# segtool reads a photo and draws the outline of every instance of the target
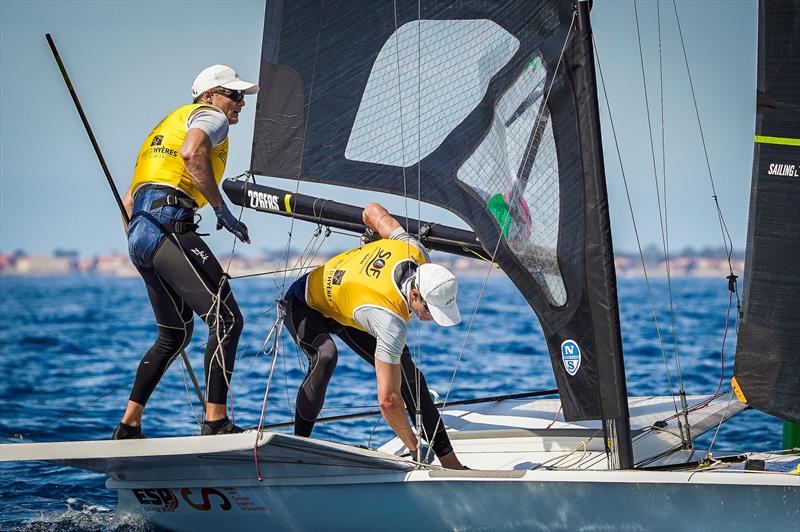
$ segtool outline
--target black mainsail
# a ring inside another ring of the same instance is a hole
[[[744,287],[744,306],[739,331],[733,383],[740,400],[758,409],[786,420],[800,423],[800,296],[800,87],[800,5],[793,1],[762,1],[759,6],[759,24],[756,127]]]
[[[566,420],[602,419],[620,421],[619,431],[625,431],[628,416],[615,278],[597,106],[588,6],[586,2],[510,0],[410,0],[387,1],[331,0],[267,1],[260,81],[251,164],[251,173],[403,195],[448,209],[463,218],[476,233],[487,255],[500,265],[532,307],[543,326]]]

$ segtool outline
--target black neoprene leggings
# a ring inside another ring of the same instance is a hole
[[[227,398],[228,386],[234,367],[237,344],[243,327],[243,318],[219,263],[203,240],[194,232],[167,235],[154,256],[152,269],[138,268],[146,284],[149,297],[158,325],[158,338],[140,362],[130,397],[132,401],[145,405],[160,379],[170,364],[190,342],[193,330],[194,312],[208,324],[209,331],[204,363],[208,402],[224,404]],[[215,301],[220,293],[219,306]]]
[[[338,359],[337,349],[330,335],[334,333],[362,358],[374,367],[376,339],[366,332],[339,324],[333,320],[327,318],[298,299],[291,297],[285,302],[287,311],[284,322],[292,337],[308,357],[308,372],[299,389],[296,402],[295,435],[311,436],[314,423],[322,409],[329,380],[332,376]],[[423,425],[423,437],[428,441],[433,440],[431,446],[437,456],[443,456],[453,450],[439,413],[430,395],[424,375],[416,369],[406,345],[401,356],[402,376],[401,393],[413,425],[416,413],[416,403],[417,375],[419,375],[420,403]],[[435,437],[429,438],[436,427]]]

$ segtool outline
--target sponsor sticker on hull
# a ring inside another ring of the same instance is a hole
[[[226,512],[236,509],[243,512],[253,512],[266,511],[265,507],[249,496],[239,492],[234,488],[225,487],[221,488],[204,487],[200,488],[178,488],[174,489],[160,488],[138,488],[130,490],[145,511],[158,513],[167,512],[174,512],[178,509],[201,512],[217,511]]]

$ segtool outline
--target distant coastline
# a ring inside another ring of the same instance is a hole
[[[76,252],[68,250],[56,250],[50,255],[28,254],[21,250],[9,254],[0,252],[0,276],[42,276],[85,275],[123,277],[133,277],[139,275],[127,255],[117,254],[82,257]],[[646,267],[648,275],[654,278],[664,278],[668,270],[672,277],[726,277],[729,273],[728,259],[724,249],[709,248],[697,251],[690,248],[671,254],[669,261],[665,260],[664,254],[656,248],[646,248],[641,254],[619,251],[615,252],[615,264],[618,278],[635,278],[643,276],[642,260]],[[224,265],[230,264],[229,273],[234,276],[266,274],[284,269],[286,264],[299,264],[300,255],[292,252],[287,262],[279,251],[258,257],[230,256],[219,256],[220,262]],[[436,260],[460,275],[482,275],[486,273],[486,261],[436,253]],[[744,266],[743,253],[733,252],[730,262],[734,273],[741,276]],[[309,268],[323,263],[330,256],[321,255],[312,257],[305,257],[303,261]]]

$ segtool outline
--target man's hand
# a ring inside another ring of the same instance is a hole
[[[224,227],[227,230],[233,234],[241,241],[245,243],[250,243],[247,226],[235,217],[224,202],[222,202],[219,207],[215,207],[214,211],[217,217],[217,224],[216,229],[219,230]]]
[[[364,209],[362,213],[362,219],[367,228],[379,234],[381,238],[388,238],[393,230],[402,226],[384,207],[377,203],[370,203]]]
[[[392,364],[376,359],[375,366],[377,384],[378,400],[383,417],[408,449],[416,448],[418,444],[417,439],[409,424],[404,402],[401,393],[402,375],[401,364]]]
[[[360,239],[363,245],[379,240],[382,237],[375,232],[371,228],[366,228],[363,234],[361,235]]]

